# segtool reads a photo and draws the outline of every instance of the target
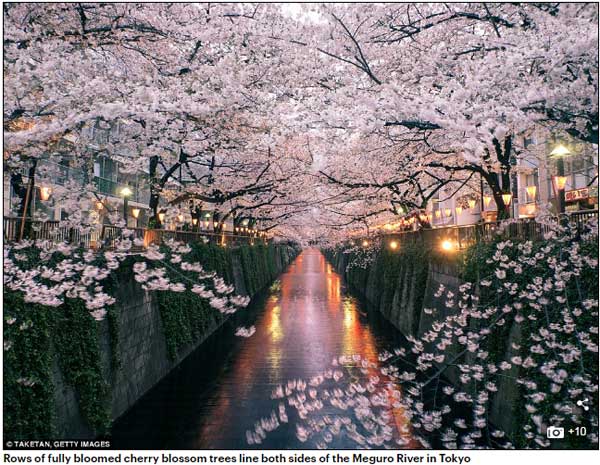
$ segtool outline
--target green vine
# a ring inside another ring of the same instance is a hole
[[[56,437],[57,431],[53,365],[56,359],[66,383],[75,389],[82,417],[96,434],[103,434],[110,426],[110,381],[102,368],[99,327],[107,323],[110,340],[110,372],[113,376],[121,366],[119,343],[119,313],[117,305],[108,306],[106,323],[98,323],[90,314],[80,299],[67,299],[58,308],[25,303],[22,293],[4,290],[4,436],[13,440],[40,440]],[[278,259],[286,254],[292,259],[299,251],[286,245],[248,245],[235,249],[228,249],[214,245],[197,243],[192,245],[192,253],[185,259],[202,263],[206,270],[214,271],[229,283],[233,281],[232,254],[243,256],[241,272],[250,295],[263,288],[276,277]],[[213,327],[225,318],[190,290],[180,293],[158,291],[157,295],[169,357],[175,359],[182,348],[201,339]],[[127,258],[102,284],[106,292],[116,296],[121,286],[131,282],[133,264],[142,258],[133,256]],[[39,251],[30,247],[19,252],[30,256],[29,263],[38,263]],[[181,275],[166,267],[175,282],[181,279]],[[104,261],[100,254],[95,260]],[[50,267],[54,260],[54,256],[49,262]]]

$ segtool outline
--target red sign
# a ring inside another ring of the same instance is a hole
[[[583,199],[587,199],[589,196],[589,188],[583,188],[581,189],[573,190],[565,192],[565,200],[568,202],[572,202]]]

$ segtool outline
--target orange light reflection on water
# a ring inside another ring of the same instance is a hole
[[[255,323],[257,333],[243,342],[230,369],[223,376],[210,413],[210,422],[206,422],[198,432],[197,447],[213,447],[210,439],[229,429],[229,425],[242,423],[251,428],[255,421],[270,412],[256,412],[252,406],[270,399],[273,388],[278,384],[284,384],[290,379],[308,379],[329,369],[332,359],[340,356],[357,354],[376,363],[378,368],[369,368],[369,376],[376,375],[383,378],[379,370],[378,353],[380,348],[370,326],[361,318],[356,299],[342,296],[340,277],[319,251],[310,249],[304,251],[280,278],[281,284],[267,299],[264,311]],[[398,432],[409,431],[398,434],[409,441],[405,448],[421,448],[420,444],[410,436],[410,426],[403,409],[390,407],[389,411],[391,420]],[[388,388],[388,396],[393,404],[392,388]],[[296,444],[295,438],[291,438],[292,444]]]

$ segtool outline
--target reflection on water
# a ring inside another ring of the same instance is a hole
[[[292,379],[309,379],[329,368],[333,357],[357,354],[377,362],[377,354],[384,349],[389,349],[399,343],[399,334],[377,315],[367,316],[356,300],[345,294],[340,277],[317,249],[304,250],[280,278],[280,283],[229,322],[139,402],[114,426],[112,434],[113,446],[127,448],[248,448],[245,433],[260,418],[269,414],[274,405],[270,397],[275,387]],[[297,440],[295,428],[283,425],[268,436],[260,448],[289,448],[312,447]],[[392,427],[406,431],[410,429],[401,409],[390,409],[389,422]],[[256,333],[247,339],[233,337],[236,325],[256,325]],[[407,447],[417,447],[412,440]]]

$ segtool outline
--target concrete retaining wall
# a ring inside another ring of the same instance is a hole
[[[132,275],[131,280],[117,288],[116,295],[118,315],[119,339],[117,350],[121,366],[117,368],[112,366],[112,352],[108,320],[100,323],[99,337],[102,370],[110,393],[112,419],[118,418],[193,351],[226,320],[214,311],[213,317],[201,339],[180,350],[176,360],[169,359],[158,302],[152,292],[144,291],[139,284],[135,282]],[[53,369],[53,379],[55,390],[56,419],[58,438],[75,439],[94,438],[94,433],[85,422],[80,414],[76,390],[65,382],[56,357]],[[274,256],[274,268],[278,276],[295,257],[297,251],[287,246],[277,246]],[[248,295],[245,284],[246,280],[238,257],[234,254],[232,258],[232,278],[237,294]],[[262,277],[261,282],[271,281],[272,277]]]
[[[435,297],[440,285],[457,295],[461,282],[458,263],[446,259],[440,260],[429,258],[420,263],[410,260],[403,261],[395,273],[386,273],[385,268],[390,266],[390,261],[386,262],[381,256],[382,252],[364,269],[349,267],[352,258],[349,254],[335,253],[325,251],[325,255],[343,277],[353,291],[366,301],[370,310],[375,309],[384,315],[386,319],[405,335],[420,337],[430,330],[433,323],[442,320],[457,310],[445,306],[445,296]],[[491,398],[490,421],[501,428],[510,435],[516,433],[520,426],[516,422],[517,416],[506,413],[513,410],[519,395],[518,386],[511,377],[518,376],[514,366],[498,385],[498,392]],[[512,357],[514,350],[512,344],[520,344],[521,335],[518,326],[514,326],[511,330],[504,344],[505,359]],[[452,382],[458,384],[459,370],[450,366],[443,375]],[[452,357],[454,346],[448,348],[447,355]],[[434,313],[426,314],[423,309],[433,309]],[[386,282],[391,277],[394,282]],[[392,293],[391,299],[387,293]],[[465,362],[472,361],[467,358]],[[426,274],[425,280],[422,273]]]

